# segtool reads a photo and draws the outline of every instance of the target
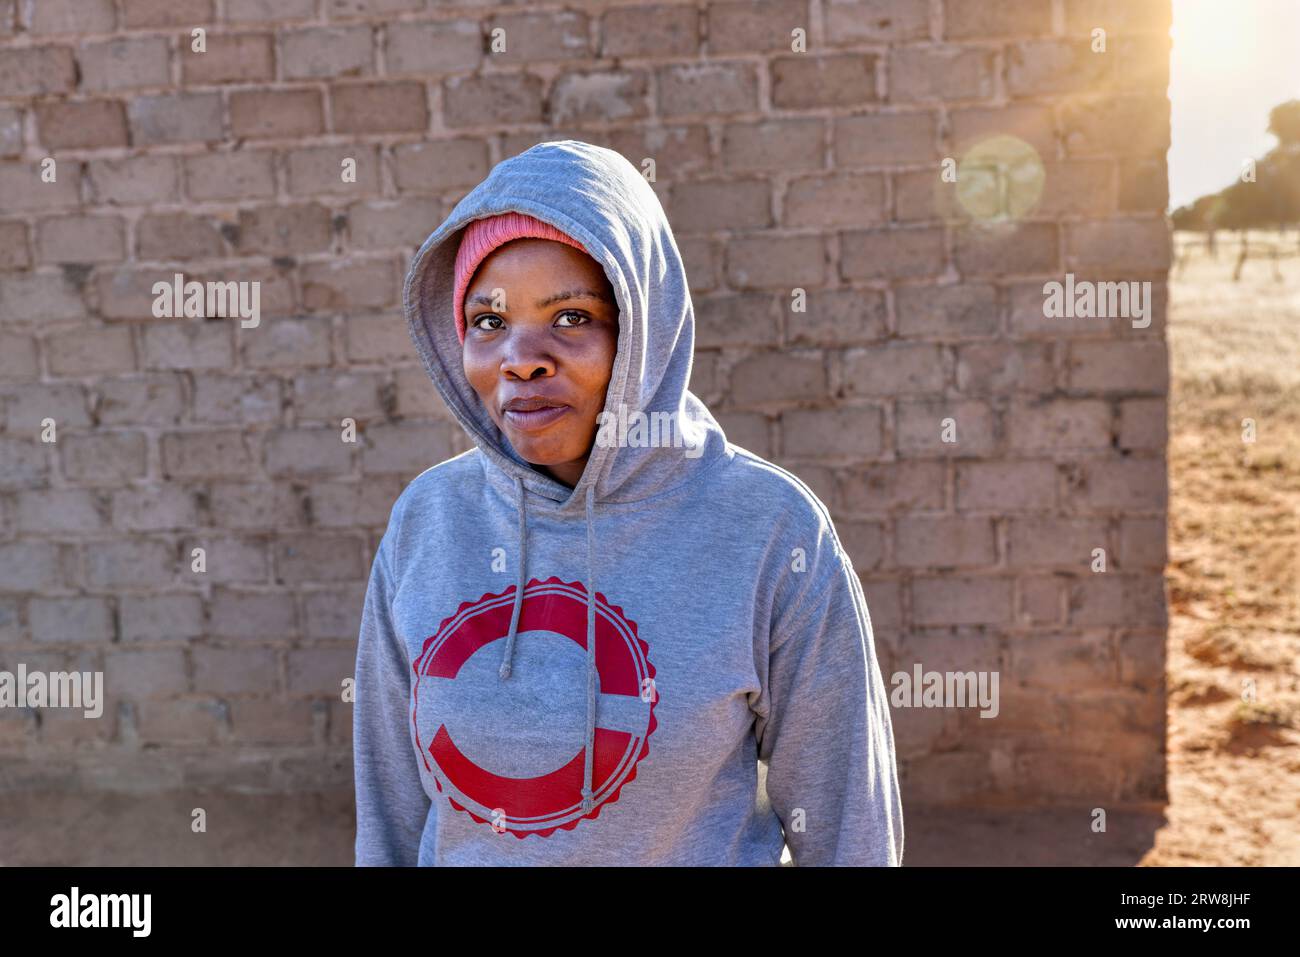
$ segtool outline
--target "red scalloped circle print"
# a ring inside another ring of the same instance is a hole
[[[476,765],[457,750],[444,724],[427,743],[420,740],[418,692],[420,680],[429,675],[453,679],[461,664],[483,645],[507,635],[516,589],[513,585],[503,593],[486,593],[476,600],[464,600],[425,642],[414,664],[416,690],[412,716],[421,755],[439,793],[444,794],[453,808],[490,827],[493,822],[455,799],[442,780],[456,780],[459,787],[500,794],[501,789],[511,790],[511,804],[544,812],[527,819],[545,818],[547,811],[570,819],[555,824],[521,827],[509,817],[502,829],[521,839],[533,835],[548,837],[558,830],[573,830],[581,820],[598,818],[603,806],[617,801],[624,785],[636,779],[638,763],[649,754],[649,740],[658,725],[655,710],[659,697],[647,642],[640,637],[636,623],[597,590],[596,652],[600,694],[640,694],[640,678],[652,679],[649,713],[639,752],[625,770],[609,760],[611,754],[627,752],[617,739],[628,732],[613,732],[597,727],[593,761],[593,789],[598,796],[613,776],[613,788],[595,802],[592,811],[584,815],[560,806],[571,792],[574,774],[580,783],[585,760],[585,747],[561,768],[531,779],[502,778]],[[554,576],[543,581],[532,578],[526,587],[517,631],[547,630],[568,636],[585,650],[587,589],[581,582],[566,582]],[[580,633],[574,616],[581,611]]]

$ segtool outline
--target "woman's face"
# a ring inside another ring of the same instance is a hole
[[[511,241],[492,252],[477,269],[465,294],[466,331],[462,364],[468,380],[518,455],[572,488],[580,479],[597,432],[597,416],[602,410],[617,348],[619,312],[615,296],[601,266],[594,259],[564,243],[530,238]]]

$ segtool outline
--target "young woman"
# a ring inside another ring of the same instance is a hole
[[[903,826],[890,714],[861,586],[823,504],[796,476],[727,441],[719,425],[688,387],[695,321],[682,260],[659,200],[635,167],[620,154],[579,141],[542,143],[496,166],[423,244],[406,279],[405,302],[411,335],[436,388],[477,447],[425,471],[399,496],[374,561],[359,634],[354,725],[358,865],[778,865],[787,844],[794,864],[899,865],[903,854]]]

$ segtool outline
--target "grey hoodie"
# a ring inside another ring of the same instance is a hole
[[[358,865],[778,865],[787,843],[795,865],[899,865],[903,855],[903,826],[890,713],[861,586],[823,504],[797,476],[731,443],[703,403],[687,389],[693,360],[694,314],[681,257],[658,197],[636,168],[618,153],[573,139],[540,144],[497,165],[420,247],[406,279],[405,310],[415,346],[441,397],[477,446],[423,472],[399,496],[373,562],[357,650],[354,738]],[[472,220],[513,210],[547,221],[579,241],[603,267],[618,299],[620,330],[602,427],[578,485],[571,488],[533,468],[510,447],[465,377],[452,313],[454,262],[462,230]],[[636,426],[639,412],[659,427],[653,442]]]

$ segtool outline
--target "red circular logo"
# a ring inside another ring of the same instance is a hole
[[[542,582],[534,578],[526,585],[517,629],[513,676],[503,680],[497,674],[512,614],[516,588],[463,603],[427,640],[413,666],[416,678],[412,719],[425,766],[453,807],[479,822],[521,838],[574,829],[582,818],[598,818],[602,805],[615,802],[623,785],[635,779],[637,763],[649,753],[649,738],[657,726],[654,710],[658,698],[648,644],[638,636],[636,625],[597,591],[595,607],[595,662],[598,679],[592,770],[593,810],[584,815],[581,808],[585,762],[587,589],[554,577]]]

